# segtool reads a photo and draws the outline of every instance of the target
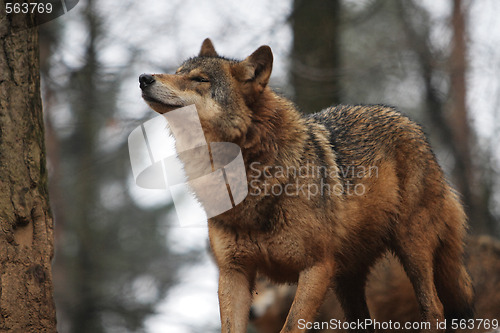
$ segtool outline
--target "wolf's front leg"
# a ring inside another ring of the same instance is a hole
[[[314,321],[318,310],[323,301],[332,279],[334,271],[333,263],[322,263],[309,268],[299,274],[299,278],[297,291],[294,300],[283,327],[280,333],[291,333],[306,332],[306,327],[305,323]]]
[[[247,274],[235,269],[220,269],[219,282],[219,288],[218,293],[219,299],[222,333],[246,333],[251,303],[251,290],[253,286],[254,276]]]

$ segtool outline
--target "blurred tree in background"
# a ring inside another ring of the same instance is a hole
[[[341,36],[340,25],[341,13],[340,9],[341,1],[337,0],[326,1],[318,0],[294,0],[293,11],[290,18],[293,31],[293,42],[291,54],[290,76],[294,91],[294,100],[303,112],[309,113],[317,111],[340,102],[340,92],[339,85],[341,52],[340,47],[340,40]]]

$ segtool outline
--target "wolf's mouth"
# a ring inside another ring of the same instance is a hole
[[[169,104],[152,97],[144,93],[143,92],[142,97],[146,102],[161,104],[163,106],[170,108],[179,108],[183,106],[184,105],[176,104]]]

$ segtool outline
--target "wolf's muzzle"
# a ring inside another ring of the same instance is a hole
[[[139,77],[140,89],[143,90],[154,83],[155,82],[155,78],[152,75],[148,74],[141,74]]]

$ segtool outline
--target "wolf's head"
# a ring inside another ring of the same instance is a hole
[[[219,56],[210,40],[206,38],[198,55],[185,61],[177,70],[175,74],[142,74],[139,78],[143,98],[150,106],[155,111],[162,114],[180,107],[195,104],[205,132],[218,133],[218,139],[225,141],[235,141],[246,135],[253,118],[254,105],[258,102],[267,86],[272,69],[273,57],[270,47],[263,45],[243,61],[236,61]]]

